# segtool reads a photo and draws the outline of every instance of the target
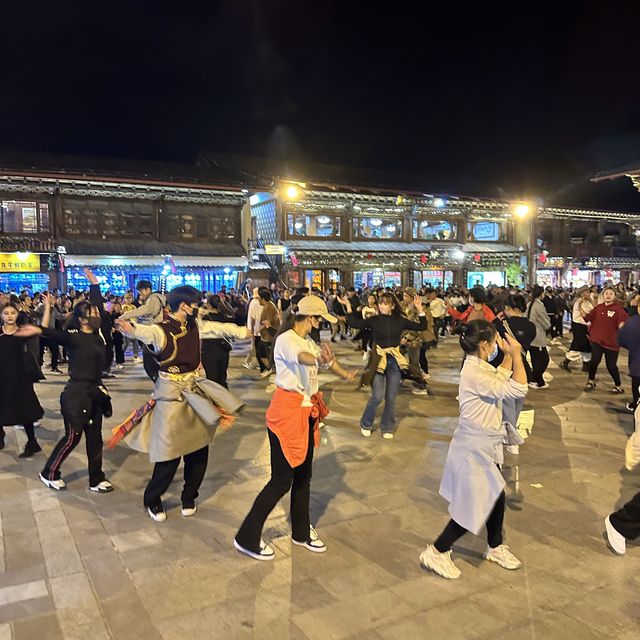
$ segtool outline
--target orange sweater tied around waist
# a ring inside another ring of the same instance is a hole
[[[320,439],[319,432],[319,422],[330,413],[323,400],[323,394],[319,392],[311,397],[312,407],[302,407],[304,396],[296,391],[288,391],[278,387],[274,393],[269,407],[266,413],[266,425],[278,438],[285,457],[291,467],[297,467],[305,461],[308,450],[309,439],[308,432],[310,419],[314,420],[313,426],[315,447],[318,447]]]

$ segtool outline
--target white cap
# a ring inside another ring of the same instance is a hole
[[[331,323],[337,323],[337,318],[329,313],[325,301],[314,295],[303,297],[298,303],[297,307],[298,309],[297,313],[300,315],[311,316],[320,316],[322,317]]]

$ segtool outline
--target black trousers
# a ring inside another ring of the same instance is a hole
[[[117,364],[124,364],[125,360],[124,347],[124,336],[119,332],[113,333],[113,343],[115,354],[115,360]]]
[[[589,366],[589,380],[593,381],[595,379],[598,367],[604,354],[607,369],[617,387],[621,386],[621,379],[617,363],[619,352],[614,350],[606,349],[598,344],[592,343],[592,357]]]
[[[555,335],[554,337],[563,337],[563,316],[559,315],[552,318],[552,324]]]
[[[421,348],[420,346],[419,363],[420,367],[424,373],[429,373],[429,367],[428,360],[426,354],[427,350],[430,348],[430,344],[426,343],[422,343]]]
[[[488,543],[491,548],[499,547],[503,542],[503,526],[506,497],[503,491],[497,501],[486,523]],[[450,520],[443,531],[434,544],[435,548],[442,553],[449,551],[454,543],[468,531],[453,520]]]
[[[193,507],[206,472],[208,461],[209,445],[184,456],[184,485],[181,500],[184,507]],[[160,506],[162,497],[169,487],[177,471],[181,458],[177,458],[172,460],[155,463],[152,476],[145,490],[143,499],[145,507],[154,506]]]
[[[273,342],[268,342],[263,340],[258,336],[256,339],[256,355],[259,363],[260,371],[264,371],[272,366],[271,356],[272,350]],[[267,360],[269,362],[269,366],[266,366],[263,362],[263,360]]]
[[[209,339],[204,342],[202,350],[202,363],[205,370],[207,379],[212,380],[228,389],[227,378],[227,374],[229,362],[229,348],[222,343],[227,341],[216,339]]]
[[[310,539],[310,522],[309,507],[314,443],[313,430],[313,421],[310,419],[308,451],[304,462],[295,468],[291,467],[284,455],[278,437],[267,428],[271,451],[271,478],[258,496],[236,535],[237,542],[242,546],[257,553],[260,549],[260,542],[265,521],[282,497],[291,489],[291,505],[292,539],[302,542]]]
[[[51,354],[51,369],[54,370],[58,368],[59,360],[59,347],[58,342],[54,340],[49,338],[45,338],[41,336],[40,339],[40,344],[39,363],[42,368],[44,353],[46,348],[48,348]]]
[[[143,366],[146,373],[151,380],[155,383],[158,377],[159,373],[159,365],[158,361],[147,348],[143,346]]]
[[[617,531],[627,539],[632,540],[640,536],[640,491],[618,511],[610,515],[610,522]]]
[[[37,443],[35,436],[35,429],[33,423],[26,423],[22,425],[24,427],[27,438],[28,443],[33,444]],[[2,448],[4,447],[5,435],[4,426],[0,425],[0,443],[2,443]]]
[[[103,442],[101,430],[102,426],[102,406],[95,402],[92,407],[91,422],[83,425],[72,425],[64,415],[65,436],[58,442],[46,463],[42,472],[43,477],[52,480],[58,480],[61,476],[60,470],[64,461],[79,443],[84,431],[88,466],[90,486],[95,486],[106,479],[102,467],[102,458]]]
[[[537,383],[540,387],[545,384],[543,374],[547,369],[550,359],[548,351],[545,347],[541,347],[529,346],[529,352],[531,357],[532,367],[532,372],[531,377],[533,382]]]

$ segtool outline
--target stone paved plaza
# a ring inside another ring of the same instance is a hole
[[[105,468],[117,491],[107,495],[89,493],[83,444],[73,453],[62,471],[69,490],[58,494],[44,487],[36,477],[44,462],[43,453],[24,461],[16,456],[26,437],[22,431],[7,428],[7,447],[0,455],[0,640],[205,639],[316,640],[446,638],[635,639],[640,637],[640,548],[631,544],[625,557],[614,556],[603,541],[603,519],[611,509],[639,489],[640,474],[623,471],[624,444],[633,420],[622,408],[626,400],[606,394],[604,364],[599,392],[583,395],[584,374],[559,371],[560,349],[553,347],[550,371],[554,378],[548,390],[529,392],[522,425],[531,433],[519,456],[508,456],[506,463],[507,491],[506,541],[525,566],[514,573],[483,561],[484,540],[465,535],[453,552],[463,577],[451,583],[419,568],[418,555],[447,522],[446,504],[437,493],[446,450],[457,419],[456,385],[461,352],[453,338],[431,353],[433,396],[413,396],[406,385],[398,397],[398,430],[394,441],[384,441],[377,431],[369,441],[360,436],[358,419],[369,393],[323,374],[323,385],[331,411],[315,458],[311,517],[329,550],[321,556],[290,545],[287,501],[283,501],[267,522],[264,538],[274,544],[276,561],[259,563],[237,553],[232,546],[233,535],[268,476],[268,449],[263,418],[269,395],[256,373],[241,368],[242,344],[231,354],[230,387],[246,399],[248,409],[230,432],[216,435],[196,517],[184,519],[179,512],[179,476],[165,499],[169,520],[155,525],[142,508],[141,495],[151,470],[147,458],[122,446],[105,454]],[[105,433],[148,395],[150,384],[139,365],[131,365],[108,385],[114,396],[115,416],[105,424]],[[37,434],[47,454],[61,434],[58,396],[66,378],[51,377],[37,388],[47,413]],[[336,350],[346,364],[363,364],[350,342],[343,342]]]

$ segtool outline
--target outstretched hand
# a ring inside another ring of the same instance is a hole
[[[99,284],[99,282],[97,278],[93,273],[87,266],[83,270],[86,277],[90,284],[95,285]]]
[[[416,308],[418,311],[422,311],[423,304],[421,295],[415,294],[413,298],[413,303]]]

